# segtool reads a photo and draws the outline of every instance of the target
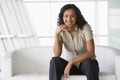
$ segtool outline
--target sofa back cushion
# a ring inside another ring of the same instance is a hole
[[[12,71],[13,75],[20,74],[24,74],[28,73],[26,74],[32,73],[47,74],[49,73],[49,64],[50,60],[53,55],[53,47],[51,46],[49,47],[45,46],[45,47],[43,46],[41,47],[32,47],[19,49],[14,52],[12,56]],[[115,55],[119,54],[120,51],[114,48],[102,46],[95,46],[96,59],[98,60],[100,69],[100,72],[113,73],[115,72]],[[62,56],[65,56],[63,53]]]
[[[120,50],[117,49],[112,47],[104,46],[97,46],[96,44],[95,49],[96,58],[99,64],[100,72],[101,73],[114,73],[115,71],[115,57],[116,55],[120,55]],[[64,48],[62,49],[64,50],[62,56],[62,57],[66,58],[65,53],[66,52]]]
[[[44,74],[48,74],[49,68],[49,64],[50,60],[53,55],[53,48],[51,47],[32,47],[28,48],[23,48],[15,51],[12,56],[12,71],[13,75],[19,74],[34,73]]]

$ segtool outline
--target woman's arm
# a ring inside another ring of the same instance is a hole
[[[91,40],[87,40],[86,43],[87,48],[87,52],[80,56],[71,60],[72,61],[69,61],[64,71],[64,77],[67,78],[69,77],[69,73],[72,66],[74,64],[78,62],[81,62],[86,59],[91,58],[96,55],[95,54],[94,51],[95,53],[94,48],[94,40],[92,38]]]
[[[87,49],[87,52],[80,56],[71,60],[72,64],[74,64],[78,62],[81,62],[86,59],[94,57],[95,55],[94,42],[94,40],[92,39],[88,40],[86,42]]]
[[[62,50],[62,41],[59,39],[60,33],[61,32],[68,27],[65,25],[60,25],[57,29],[55,36],[54,47],[54,53],[56,57],[57,57],[61,56]]]
[[[59,41],[59,34],[57,34],[55,35],[54,48],[54,53],[55,57],[59,57],[61,55],[62,51],[62,43],[60,39]]]

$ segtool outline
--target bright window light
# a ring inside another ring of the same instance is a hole
[[[107,36],[105,35],[108,35],[108,31],[107,18],[107,1],[99,1],[99,3],[96,1],[72,1],[74,2],[70,1],[60,1],[56,0],[50,1],[45,0],[47,1],[38,0],[29,2],[30,0],[28,1],[26,0],[25,5],[32,21],[33,23],[33,25],[38,35],[39,36],[43,36],[47,38],[51,36],[52,38],[54,37],[55,31],[57,27],[57,20],[60,9],[63,5],[70,3],[74,4],[79,7],[79,8],[81,11],[87,22],[91,25],[93,32],[94,35],[98,35],[96,36],[95,37],[95,41],[97,45],[107,45],[108,43]],[[53,45],[53,39],[52,40],[47,40],[45,38],[45,41],[48,41],[48,42],[45,43],[43,38],[41,41],[40,39],[40,44],[41,42],[43,46],[45,44],[47,43],[51,45],[52,43]],[[100,5],[96,5],[96,3],[98,4]],[[51,43],[49,42],[49,41],[51,41]]]

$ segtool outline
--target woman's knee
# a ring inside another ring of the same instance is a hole
[[[53,57],[52,56],[51,61],[57,61],[61,58],[59,57]]]
[[[52,57],[51,61],[50,59],[50,64],[60,65],[64,66],[68,65],[66,64],[69,62],[64,59],[60,57]]]
[[[95,59],[86,59],[86,60],[82,62],[82,66],[85,68],[92,70],[97,70],[95,71],[99,72],[99,68],[98,63]]]
[[[95,67],[99,67],[98,63],[96,59],[88,59],[83,62],[85,64],[83,65]]]
[[[61,57],[52,57],[50,61],[50,63],[53,63],[51,64],[55,63],[55,64],[59,62],[60,58]]]
[[[86,66],[90,65],[91,63],[91,59],[87,59],[83,61],[82,64]]]

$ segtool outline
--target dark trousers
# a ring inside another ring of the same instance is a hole
[[[99,71],[99,69],[97,60],[93,59],[86,59],[88,60],[84,60],[79,66],[79,68],[77,68],[74,64],[72,67],[70,71],[70,75],[86,75],[87,79],[88,80],[99,80],[99,75],[98,77]],[[50,62],[49,76],[49,80],[61,80],[61,76],[64,74],[64,70],[68,62],[69,61],[64,60],[63,58],[57,57],[52,57],[51,61]]]

